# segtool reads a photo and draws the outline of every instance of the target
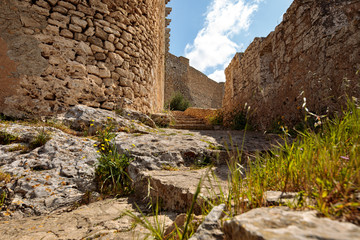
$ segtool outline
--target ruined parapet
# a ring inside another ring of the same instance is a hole
[[[221,108],[223,95],[223,91],[224,87],[223,83],[218,83],[210,79],[204,74],[189,65],[189,59],[182,57],[177,57],[167,52],[166,59],[166,69],[165,92],[165,103],[169,102],[171,98],[175,92],[180,92],[188,100],[189,100],[192,107],[205,108]]]
[[[256,38],[250,45],[245,52],[236,54],[226,71],[225,95],[223,101],[223,107],[226,123],[231,123],[234,113],[243,110],[245,106],[250,107],[252,124],[259,129],[269,129],[275,123],[280,122],[290,126],[303,120],[304,112],[303,104],[305,96],[307,109],[318,114],[327,114],[341,109],[345,102],[345,95],[360,97],[360,77],[358,73],[360,68],[360,3],[356,0],[325,0],[313,1],[295,0],[287,11],[281,24],[265,38]]]
[[[65,111],[70,106],[81,104],[108,109],[127,108],[138,110],[146,113],[160,111],[163,106],[164,97],[165,55],[165,17],[167,0],[121,1],[101,0],[0,0],[0,113],[17,117],[47,115]]]
[[[171,20],[169,19],[164,20],[166,21],[165,23],[166,27],[165,32],[165,48],[166,52],[169,52],[170,46],[170,33],[171,29],[169,28],[168,27],[171,22]],[[166,17],[171,13],[172,9],[173,8],[167,7],[166,6],[165,15]]]

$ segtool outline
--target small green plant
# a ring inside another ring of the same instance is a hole
[[[21,151],[22,153],[27,152],[29,148],[25,145],[24,145],[19,144],[15,146],[8,149],[7,151],[10,152],[14,152]]]
[[[235,212],[241,213],[250,209],[267,205],[264,197],[265,191],[299,192],[298,201],[291,207],[296,208],[310,207],[316,209],[326,217],[344,218],[355,223],[360,224],[360,204],[355,195],[359,193],[360,184],[360,108],[353,102],[349,101],[347,110],[341,115],[327,121],[323,120],[319,130],[308,129],[303,132],[299,132],[297,140],[289,142],[284,138],[284,144],[266,154],[258,154],[254,160],[248,162],[248,168],[245,179],[241,167],[241,154],[238,154],[239,158],[229,165],[231,174],[230,183],[230,190],[231,201],[227,201],[228,206],[235,206]],[[305,198],[311,199],[314,205],[309,206]]]
[[[200,224],[193,221],[194,217],[194,212],[195,208],[198,203],[198,199],[200,194],[204,177],[206,177],[209,173],[210,169],[209,167],[205,174],[200,180],[198,184],[192,201],[191,206],[186,215],[186,220],[184,226],[175,226],[175,230],[165,235],[165,222],[160,221],[160,211],[159,200],[158,198],[154,205],[150,196],[150,206],[152,209],[152,215],[148,216],[136,205],[137,209],[140,213],[141,217],[129,211],[125,212],[125,215],[129,216],[134,220],[135,224],[139,224],[145,228],[150,232],[147,237],[152,237],[152,239],[161,240],[184,240],[188,239],[195,233],[197,228]],[[152,217],[153,221],[150,220]],[[151,188],[149,185],[149,189]]]
[[[128,174],[128,167],[132,159],[125,154],[119,154],[116,147],[110,147],[107,152],[101,152],[98,161],[96,168],[96,175],[98,180],[101,184],[100,191],[106,193],[119,195],[125,195],[131,193],[131,179]]]
[[[9,183],[11,180],[11,175],[7,173],[5,173],[0,170],[0,183],[5,184]]]
[[[172,166],[168,164],[163,164],[162,167],[163,170],[172,171],[179,171],[179,168],[177,167]]]
[[[97,147],[100,154],[96,168],[96,174],[97,180],[102,184],[100,188],[101,192],[113,195],[113,194],[118,195],[118,194],[123,195],[131,193],[131,179],[128,173],[128,167],[132,159],[125,154],[119,154],[116,145],[113,141],[116,135],[113,131],[114,131],[114,125],[110,122],[105,128],[97,131],[97,138],[100,144],[95,144],[95,147]]]
[[[155,206],[155,207],[151,204],[152,211],[152,216],[148,216],[142,212],[139,206],[135,204],[137,209],[140,213],[141,216],[137,216],[137,215],[130,211],[126,211],[125,214],[126,215],[132,218],[134,222],[134,224],[139,224],[150,232],[147,237],[146,239],[151,236],[153,240],[154,239],[159,240],[171,239],[171,236],[165,236],[165,221],[161,221],[160,216],[159,202],[157,200]]]
[[[0,144],[3,145],[8,145],[16,142],[19,141],[18,137],[9,133],[5,131],[0,131]]]
[[[217,112],[213,115],[208,116],[207,118],[208,122],[212,125],[216,125],[219,126],[223,125],[223,113],[220,111],[215,111]]]
[[[196,159],[193,166],[192,165],[191,169],[199,169],[208,167],[213,164],[213,163],[210,157],[209,156],[205,156],[202,158]]]
[[[35,137],[30,143],[29,145],[30,149],[34,149],[42,146],[46,144],[51,138],[50,134],[43,128],[42,128]]]
[[[185,98],[182,93],[178,92],[176,92],[172,97],[169,104],[167,108],[168,108],[173,111],[184,111],[188,108],[190,107],[190,102],[186,99]]]
[[[5,191],[3,191],[0,195],[0,210],[4,204],[7,197],[7,195]]]
[[[232,123],[232,129],[237,130],[242,130],[246,129],[246,128],[248,121],[248,117],[245,111],[239,111],[233,116]]]

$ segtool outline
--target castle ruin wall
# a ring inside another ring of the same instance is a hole
[[[147,113],[160,111],[164,106],[165,56],[166,43],[165,32],[166,0],[9,0],[0,0],[0,113],[18,117],[26,117],[48,115],[64,111],[70,107],[79,104],[107,109],[128,108]]]
[[[229,125],[235,113],[250,107],[251,121],[254,126],[260,129],[270,129],[273,123],[279,120],[290,125],[303,120],[304,114],[304,97],[306,101],[306,108],[310,111],[320,115],[338,111],[344,106],[346,96],[360,97],[360,2],[356,0],[321,0],[317,1],[295,0],[285,14],[282,23],[271,33],[265,38],[256,38],[250,45],[245,52],[236,54],[226,71],[225,95],[223,101],[223,108],[225,120]]]
[[[174,54],[167,53],[166,57],[166,61],[165,94],[165,103],[169,103],[174,93],[179,92],[187,99],[192,107],[203,108],[221,108],[224,89],[224,83],[218,83],[210,79],[204,74],[189,65],[189,59],[183,57],[179,57],[172,55]]]

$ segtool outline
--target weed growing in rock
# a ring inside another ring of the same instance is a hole
[[[213,115],[211,115],[207,117],[207,121],[212,125],[216,125],[219,126],[223,125],[223,113],[220,111],[215,111],[217,112]]]
[[[96,175],[98,180],[101,184],[100,188],[101,192],[113,195],[114,194],[127,194],[131,192],[131,179],[128,174],[128,167],[132,159],[131,159],[125,154],[119,154],[115,144],[113,141],[116,135],[113,131],[114,127],[111,123],[104,129],[102,129],[97,132],[97,136],[99,143],[94,146],[98,148],[100,155],[98,159],[98,163],[96,167]]]
[[[134,222],[134,224],[139,224],[149,231],[148,237],[152,235],[152,239],[160,240],[169,239],[170,239],[170,236],[165,236],[165,221],[161,221],[159,205],[158,201],[156,201],[155,207],[151,207],[154,209],[153,210],[152,216],[148,216],[144,214],[141,210],[138,205],[135,204],[141,216],[139,216],[130,211],[126,211],[125,214],[126,215],[132,218]]]
[[[292,204],[292,208],[312,208],[317,210],[325,216],[345,219],[360,225],[360,204],[358,199],[360,190],[360,108],[354,101],[349,101],[347,110],[343,112],[342,116],[322,122],[321,129],[316,131],[308,129],[303,132],[299,132],[297,140],[290,142],[285,139],[285,143],[272,151],[263,155],[258,154],[253,161],[249,161],[247,172],[241,166],[241,153],[237,153],[239,157],[229,164],[230,172],[229,185],[229,192],[222,198],[218,198],[219,202],[227,203],[228,209],[233,208],[233,213],[238,214],[250,209],[267,205],[264,195],[266,191],[298,192],[298,201]],[[304,201],[305,197],[311,201]]]
[[[11,175],[7,173],[5,173],[1,171],[0,172],[0,184],[1,182],[0,187],[2,184],[6,184],[9,183],[11,179]]]
[[[110,193],[111,195],[115,193],[120,195],[127,194],[131,192],[131,179],[128,174],[128,167],[131,161],[129,157],[124,154],[120,155],[115,147],[111,147],[108,152],[101,152],[101,156],[99,157],[97,166],[96,171],[97,178],[101,183],[101,189],[100,187],[101,192]]]
[[[190,107],[190,102],[186,99],[185,98],[180,92],[176,92],[172,97],[169,104],[167,108],[168,108],[172,111],[184,111],[188,108]]]
[[[3,145],[8,145],[16,142],[19,141],[19,138],[16,136],[9,133],[5,131],[0,131],[0,144]]]
[[[7,195],[5,191],[3,191],[0,195],[0,209],[1,209],[5,202]]]
[[[51,138],[49,133],[43,128],[44,129],[41,129],[35,137],[30,143],[29,147],[31,148],[29,149],[34,149],[42,146],[46,144]]]
[[[199,182],[193,198],[191,206],[187,213],[185,222],[183,226],[177,226],[175,223],[175,228],[168,232],[165,228],[165,222],[161,222],[159,200],[155,201],[155,207],[150,196],[150,205],[152,209],[152,214],[148,216],[136,205],[137,209],[140,213],[140,216],[137,215],[129,211],[125,212],[126,215],[132,218],[135,224],[139,224],[150,232],[147,237],[152,237],[152,239],[161,240],[184,240],[189,239],[195,232],[200,223],[193,221],[194,217],[193,213],[198,199],[200,194],[203,181],[202,177]],[[204,176],[208,175],[210,168],[209,169]]]
[[[203,158],[197,159],[194,161],[194,165],[191,166],[190,169],[199,169],[209,167],[211,165],[213,165],[213,162],[209,156],[204,156]]]
[[[179,171],[179,168],[178,168],[174,166],[172,166],[168,164],[163,164],[162,167],[163,170],[172,171]]]
[[[28,146],[19,144],[15,146],[8,149],[6,150],[9,152],[18,152],[16,151],[27,152],[29,150]]]

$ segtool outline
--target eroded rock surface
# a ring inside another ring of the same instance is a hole
[[[205,218],[203,222],[199,227],[196,233],[188,240],[220,240],[224,239],[224,234],[221,230],[221,225],[220,220],[224,217],[225,213],[225,204],[221,204],[221,205],[214,207],[211,211]]]
[[[1,239],[33,240],[34,239],[64,239],[101,239],[105,240],[112,239],[123,240],[144,239],[149,232],[139,225],[133,225],[133,220],[129,217],[124,215],[125,211],[135,211],[131,203],[125,198],[119,199],[111,199],[98,202],[83,206],[71,212],[66,212],[59,214],[52,214],[47,216],[43,216],[20,219],[21,220],[0,221],[0,227]],[[168,215],[162,215],[158,217],[165,226],[169,226],[172,222]],[[154,221],[150,216],[149,221]]]
[[[350,223],[344,223],[324,218],[320,218],[316,217],[316,211],[292,211],[284,207],[277,207],[273,208],[260,208],[252,210],[244,214],[235,217],[235,218],[224,223],[224,231],[226,235],[226,239],[239,240],[283,240],[294,239],[298,240],[317,239],[328,239],[347,240],[360,239],[360,228],[357,226]]]
[[[5,215],[21,215],[44,214],[63,207],[68,207],[81,200],[84,194],[95,190],[95,185],[94,181],[95,173],[95,166],[98,155],[94,146],[95,141],[87,138],[82,138],[67,134],[55,128],[27,126],[12,123],[0,124],[0,131],[4,131],[18,137],[21,143],[16,143],[9,145],[0,145],[0,165],[2,172],[9,173],[13,176],[13,180],[5,186],[11,197],[11,202]],[[43,146],[23,152],[23,148],[18,148],[25,145],[37,136],[41,131],[46,133],[51,139]]]
[[[89,135],[94,135],[98,129],[104,129],[106,126],[113,125],[114,127],[113,131],[119,131],[121,130],[131,132],[141,132],[146,133],[147,131],[151,131],[151,128],[143,124],[140,120],[151,122],[150,121],[149,117],[145,118],[140,117],[146,114],[141,114],[135,111],[127,110],[125,112],[126,118],[120,115],[113,111],[104,110],[99,108],[94,108],[83,105],[76,105],[68,110],[66,113],[58,116],[57,119],[70,127],[79,131],[87,131]],[[156,125],[152,123],[152,126]]]

